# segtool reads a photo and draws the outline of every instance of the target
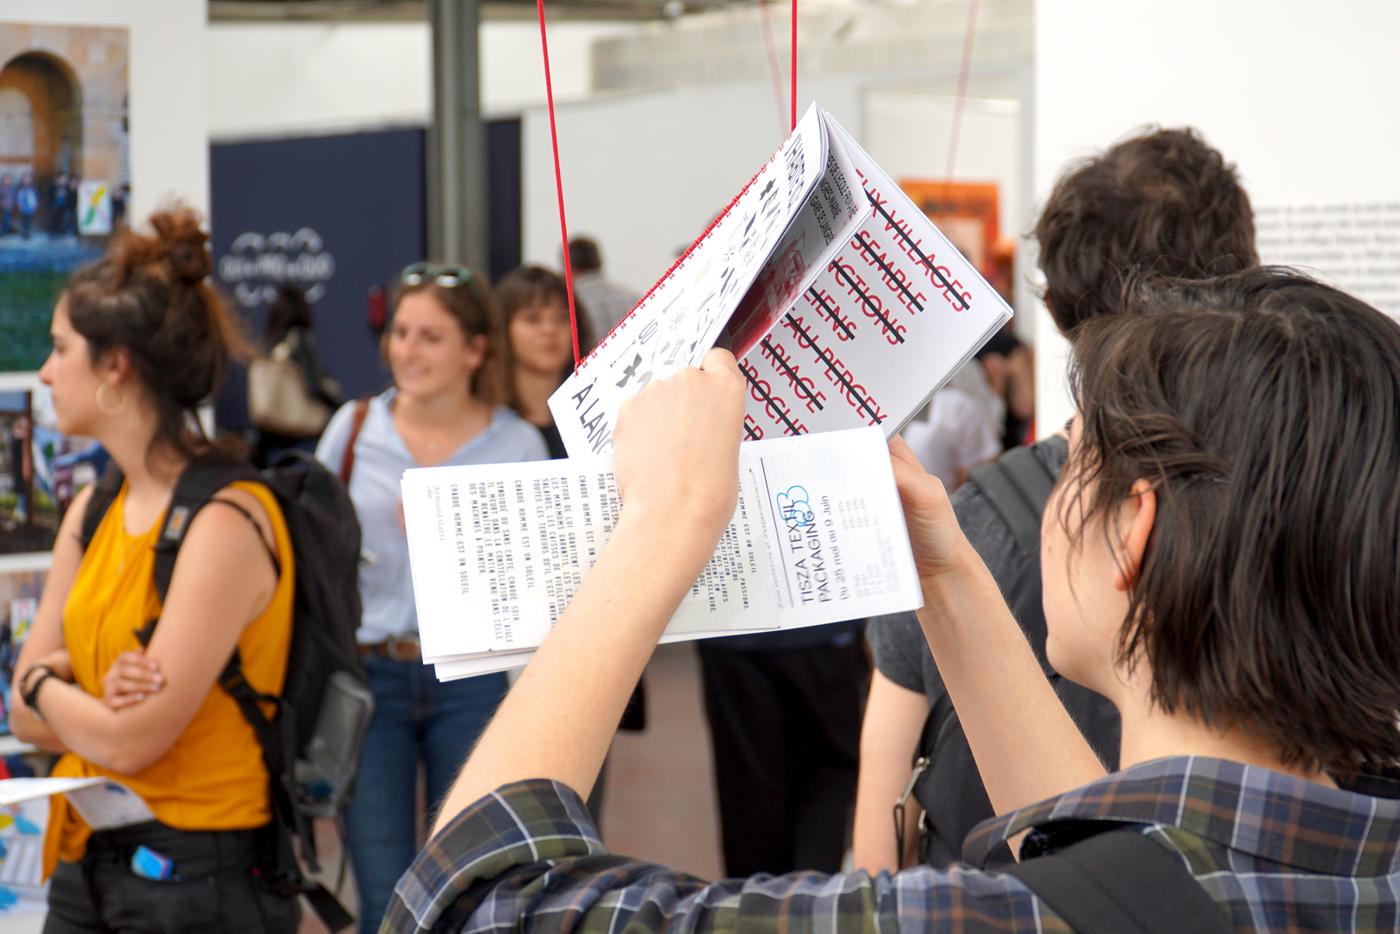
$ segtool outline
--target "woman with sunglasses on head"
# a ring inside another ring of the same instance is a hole
[[[365,556],[358,576],[364,611],[358,636],[376,704],[348,814],[348,841],[359,897],[361,931],[376,931],[395,882],[412,859],[418,843],[417,778],[420,763],[426,772],[428,812],[435,810],[457,768],[496,707],[508,684],[503,673],[439,684],[431,667],[422,664],[399,483],[406,468],[544,460],[547,451],[538,431],[501,404],[506,397],[503,340],[489,284],[464,267],[418,263],[404,269],[382,348],[394,384],[378,396],[342,407],[332,419],[318,446],[317,457],[344,478],[364,533]]]
[[[232,458],[204,438],[193,411],[215,391],[230,357],[246,349],[209,277],[208,237],[191,211],[179,208],[152,215],[150,235],[126,231],[116,236],[104,257],[72,274],[55,308],[52,323],[53,350],[38,375],[50,388],[60,431],[100,441],[121,473],[120,489],[95,501],[91,486],[78,493],[61,524],[38,613],[16,667],[19,674],[10,698],[10,723],[17,737],[62,755],[52,773],[58,777],[107,777],[122,782],[149,807],[154,819],[113,829],[94,830],[61,798],[53,799],[44,862],[54,866],[45,931],[296,931],[300,912],[297,901],[258,882],[262,833],[272,817],[267,771],[257,737],[218,680],[236,650],[247,681],[260,693],[280,694],[288,663],[295,571],[287,524],[272,492],[258,483],[230,482],[190,518],[169,506],[187,466]],[[156,548],[169,514],[170,525],[189,522],[163,600],[156,582]]]

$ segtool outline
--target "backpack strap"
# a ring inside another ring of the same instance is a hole
[[[113,460],[107,467],[94,485],[84,513],[80,533],[80,543],[84,552],[95,535],[100,523],[119,493],[124,479],[122,472]]]
[[[1019,879],[1080,934],[1153,934],[1188,931],[1204,934],[1230,934],[1234,930],[1225,913],[1184,866],[1181,857],[1138,831],[1137,826],[1119,826],[1096,834],[1045,857],[1031,859],[1003,870]]]
[[[261,482],[261,475],[255,468],[245,462],[220,460],[199,460],[188,463],[176,484],[156,546],[154,577],[159,597],[163,604],[168,593],[178,552],[195,517],[214,497],[215,493],[231,483],[239,481]]]
[[[1010,529],[1021,551],[1027,555],[1038,555],[1041,517],[1056,480],[1055,474],[1050,471],[1031,446],[1013,448],[994,461],[974,468],[968,481],[976,484]]]
[[[361,397],[355,401],[353,412],[350,432],[343,452],[338,474],[341,484],[348,489],[348,485],[352,474],[355,460],[355,446],[362,429],[368,413],[370,401],[368,397]]]
[[[283,698],[256,691],[243,675],[240,653],[236,649],[220,677],[220,685],[234,700],[259,741],[269,778],[269,793],[274,817],[264,844],[264,881],[272,890],[289,897],[298,895],[306,897],[313,910],[330,931],[339,931],[353,924],[355,919],[322,883],[306,878],[298,863],[294,840],[312,873],[319,872],[313,825],[298,805],[294,768],[296,758],[295,737],[287,725],[294,719]],[[264,711],[264,704],[274,706],[278,713],[270,720]]]

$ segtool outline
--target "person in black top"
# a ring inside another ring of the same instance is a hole
[[[1131,312],[1124,302],[1125,284],[1140,274],[1197,279],[1234,273],[1257,265],[1252,207],[1233,166],[1192,129],[1156,129],[1122,140],[1099,155],[1071,164],[1055,185],[1034,227],[1045,303],[1058,329],[1072,339],[1087,321]],[[914,847],[898,852],[897,837],[916,842],[920,808],[912,801],[904,809],[900,835],[895,830],[891,809],[910,780],[916,750],[935,780],[918,791],[919,802],[967,801],[969,805],[932,810],[922,825],[922,852],[936,865],[956,857],[968,831],[993,814],[961,728],[954,719],[932,753],[921,739],[930,711],[949,708],[948,692],[913,613],[873,619],[866,632],[875,668],[862,728],[853,852],[856,867],[876,872],[912,862]],[[951,498],[960,525],[1006,597],[1038,658],[1045,661],[1046,625],[1041,603],[1039,535],[1021,543],[981,483],[966,483]],[[1111,769],[1118,760],[1118,713],[1106,699],[1065,681],[1059,699],[1076,712],[1078,727]],[[1060,474],[1067,455],[1066,439],[1052,426],[1040,426],[1044,436],[1029,451],[1048,479]],[[1014,451],[996,462],[1001,469]]]
[[[517,413],[541,430],[552,458],[565,458],[567,454],[547,403],[550,396],[573,370],[573,358],[567,286],[562,276],[542,267],[527,265],[513,271],[503,278],[496,288],[496,297],[503,317],[507,339],[507,368],[510,375],[508,403]],[[581,306],[576,306],[580,348],[585,352],[594,345],[589,318]]]

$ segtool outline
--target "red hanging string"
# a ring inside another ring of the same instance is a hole
[[[797,0],[791,0],[790,27],[790,54],[791,66],[790,91],[791,95],[790,118],[790,131],[795,129],[797,121],[798,99],[798,60],[797,37],[798,26],[797,15]]]
[[[789,131],[784,121],[783,94],[781,72],[772,31],[768,6],[770,0],[758,0],[763,37],[769,68],[780,130],[780,138],[785,137]]]
[[[960,68],[957,92],[954,103],[954,110],[950,134],[947,168],[945,175],[945,186],[952,183],[961,120],[970,68],[970,63],[974,39],[978,4],[979,0],[969,0],[969,12],[965,35],[963,53]]]
[[[556,119],[547,41],[544,0],[537,0],[537,10],[540,28],[547,101],[554,163],[562,249],[574,361],[576,369],[581,360],[575,295],[567,229],[560,157],[559,152]]]

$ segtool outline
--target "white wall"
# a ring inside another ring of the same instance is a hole
[[[0,8],[0,21],[126,27],[129,31],[129,104],[132,201],[129,210],[131,217],[143,217],[169,198],[178,197],[204,212],[209,205],[207,110],[204,60],[205,3],[188,0],[125,0],[117,4],[104,0],[6,0]]]
[[[427,123],[431,108],[431,42],[426,22],[410,23],[285,23],[263,24],[219,23],[208,28],[207,61],[210,134],[216,139],[281,136]],[[543,102],[545,96],[538,27],[534,22],[489,22],[483,25],[481,73],[483,109],[489,113],[511,112]],[[627,24],[567,22],[550,25],[550,54],[556,100],[568,101],[587,95],[592,88],[591,45],[595,38],[629,32],[637,27]]]
[[[1036,192],[1043,199],[1065,160],[1100,148],[1142,123],[1193,124],[1239,168],[1257,209],[1265,214],[1281,205],[1400,202],[1400,173],[1394,169],[1395,153],[1400,150],[1400,125],[1394,118],[1392,99],[1400,83],[1400,5],[1388,0],[1340,0],[1323,8],[1300,0],[1273,0],[1269,4],[1187,0],[1167,5],[1140,0],[1059,0],[1038,5],[1036,23]],[[1042,432],[1068,418],[1069,404],[1064,388],[1064,347],[1046,318],[1040,332],[1038,363],[1039,421]],[[1264,261],[1285,261],[1297,256],[1276,240],[1262,243]],[[1347,271],[1324,259],[1317,270],[1349,286]]]
[[[611,276],[640,290],[648,288],[778,146],[781,137],[771,85],[765,80],[704,85],[634,94],[593,97],[592,44],[602,37],[646,36],[647,26],[560,21],[549,28],[570,231],[595,235],[603,246]],[[220,24],[208,29],[209,131],[215,140],[321,133],[427,122],[431,105],[430,42],[425,23],[317,24]],[[801,77],[803,101],[818,100],[896,177],[941,177],[946,168],[950,107],[946,94],[957,78],[952,72],[905,70],[899,73]],[[524,112],[524,258],[529,262],[559,265],[558,221],[537,25],[526,21],[484,24],[482,46],[482,104],[489,114]],[[1025,120],[1015,103],[973,99],[965,111],[956,176],[1002,184],[1002,226],[1008,233],[1023,230],[1029,202]]]
[[[644,292],[669,267],[679,249],[687,247],[777,149],[786,133],[780,131],[768,84],[698,87],[563,106],[557,113],[567,219],[571,235],[589,234],[599,240],[609,277]],[[560,238],[547,113],[534,108],[525,114],[523,142],[524,261],[559,267]],[[801,108],[815,98],[859,139],[862,134],[859,86],[849,80],[803,79]]]
[[[1000,236],[1015,238],[1020,246],[1031,221],[1029,104],[1013,95],[1020,75],[1007,75],[1005,97],[965,99],[952,178],[972,182],[992,182],[998,185]],[[946,174],[955,97],[902,87],[893,90],[874,86],[865,95],[866,132],[862,144],[893,179],[942,179]],[[1025,341],[1033,340],[1036,298],[1025,288],[1028,257],[1022,245],[1016,258],[1015,328]]]
[[[590,234],[602,245],[609,276],[640,291],[650,287],[672,262],[678,249],[688,246],[780,145],[781,135],[769,84],[743,83],[682,89],[574,104],[559,109],[558,118],[569,234]],[[802,77],[803,106],[813,99],[840,121],[892,177],[942,177],[947,167],[949,104],[944,98],[888,89],[909,86],[907,79],[857,75],[831,78]],[[1007,233],[1022,230],[1025,216],[1018,107],[1012,102],[970,101],[965,113],[955,177],[995,182],[1002,185],[1002,227]],[[526,113],[524,141],[524,260],[558,267],[560,239],[547,114],[534,108]]]
[[[947,171],[949,139],[956,99],[944,96],[875,90],[866,95],[867,134],[862,144],[893,179],[943,179]],[[997,183],[999,190],[999,221],[1002,235],[1017,236],[1025,228],[1026,216],[1019,170],[1022,158],[1020,134],[1021,106],[1017,100],[969,100],[964,104],[953,176],[958,181]]]

